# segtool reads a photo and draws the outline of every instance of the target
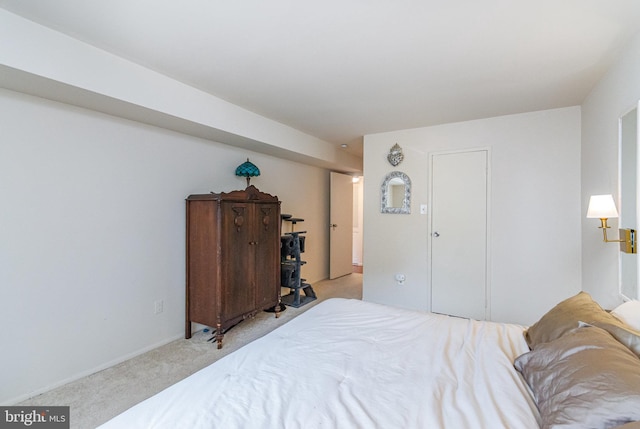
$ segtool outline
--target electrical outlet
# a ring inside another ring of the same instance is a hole
[[[159,314],[163,312],[163,307],[164,305],[163,300],[157,300],[159,301],[155,301],[155,314]]]

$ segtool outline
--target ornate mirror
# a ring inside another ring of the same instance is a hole
[[[407,175],[397,170],[386,175],[381,187],[381,213],[406,214],[410,214],[411,182]]]

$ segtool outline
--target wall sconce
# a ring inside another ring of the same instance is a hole
[[[611,228],[607,224],[608,218],[617,218],[618,215],[612,195],[594,195],[590,197],[587,215],[587,218],[599,218],[601,222],[600,228],[603,230],[603,242],[620,242],[620,250],[626,253],[636,253],[636,249],[635,230],[631,229],[619,229],[619,233],[620,239],[608,239],[607,234],[607,229]]]

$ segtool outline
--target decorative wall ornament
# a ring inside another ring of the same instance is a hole
[[[395,167],[396,166],[400,164],[403,160],[404,159],[404,155],[402,151],[402,148],[396,143],[390,150],[389,154],[388,154],[387,158],[390,164]]]

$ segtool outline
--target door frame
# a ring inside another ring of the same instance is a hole
[[[427,281],[429,290],[429,311],[432,311],[432,292],[433,288],[432,279],[433,227],[432,223],[433,205],[433,166],[434,156],[461,153],[487,151],[486,178],[486,214],[487,218],[486,225],[486,256],[485,279],[485,320],[491,320],[491,277],[491,268],[492,264],[491,249],[491,240],[492,234],[491,230],[492,220],[492,154],[491,147],[487,146],[477,147],[453,150],[447,150],[428,152],[428,165],[429,169],[428,180],[429,180],[428,193],[427,238],[428,259],[427,264],[429,272]]]

